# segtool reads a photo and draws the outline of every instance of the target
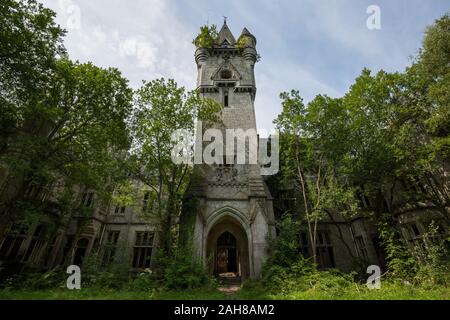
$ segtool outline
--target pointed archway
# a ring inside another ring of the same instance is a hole
[[[249,249],[248,237],[245,230],[238,220],[228,215],[225,215],[217,221],[209,231],[207,239],[206,253],[208,264],[208,268],[211,275],[237,277],[243,279],[249,278],[250,272]]]

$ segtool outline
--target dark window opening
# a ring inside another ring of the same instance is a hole
[[[89,242],[89,240],[85,238],[81,238],[83,239],[78,240],[75,252],[73,264],[79,266],[81,266],[85,257]]]
[[[135,245],[133,249],[133,258],[132,267],[138,269],[142,269],[150,267],[150,262],[153,246],[153,240],[154,236],[152,232],[138,231],[136,234],[136,238]]]
[[[85,192],[83,195],[81,203],[86,207],[92,207],[94,202],[94,193],[92,192]]]
[[[0,259],[3,260],[12,260],[16,259],[17,256],[20,248],[25,238],[24,237],[16,236],[18,237],[12,236],[7,236],[4,240],[1,246],[0,251]]]
[[[38,225],[40,226],[37,226],[33,234],[32,239],[29,245],[24,258],[24,261],[29,261],[37,263],[39,259],[41,251],[44,245],[44,239],[46,231],[43,225]]]
[[[360,255],[363,259],[367,261],[368,259],[368,252],[365,243],[364,238],[361,236],[356,236],[355,241],[356,239],[356,244]]]
[[[229,100],[228,93],[226,90],[224,93],[224,106],[227,107],[229,106]]]
[[[144,194],[143,201],[143,205],[142,210],[145,211],[147,210],[148,206],[149,198],[150,194],[151,193],[147,192]]]
[[[108,233],[106,242],[105,247],[102,264],[106,266],[113,262],[115,257],[118,240],[120,232],[121,231],[109,231]]]
[[[316,241],[316,257],[318,268],[321,269],[334,268],[335,266],[334,250],[331,241],[329,233],[325,231],[318,231]],[[301,232],[300,237],[300,252],[304,258],[308,258],[312,257],[312,250],[311,245],[309,239],[309,234],[306,232]]]
[[[117,214],[123,215],[125,212],[126,207],[124,206],[116,206],[115,209],[114,213]]]

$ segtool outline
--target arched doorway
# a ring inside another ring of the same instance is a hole
[[[249,277],[250,273],[249,248],[247,235],[244,229],[238,221],[232,217],[228,216],[223,216],[210,230],[207,239],[207,256],[210,274],[221,277],[231,277],[245,279]]]
[[[218,275],[223,275],[227,274],[237,276],[239,275],[239,254],[237,246],[236,239],[232,234],[226,231],[220,235],[217,241],[216,251],[215,268],[214,273]]]

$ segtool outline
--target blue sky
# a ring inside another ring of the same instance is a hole
[[[374,70],[401,71],[408,65],[420,46],[425,27],[450,10],[450,0],[396,0],[386,1],[370,0],[306,0],[302,1],[236,0],[217,1],[207,0],[190,1],[156,0],[41,0],[44,4],[57,12],[57,21],[68,30],[65,43],[72,59],[91,62],[102,67],[113,66],[119,68],[133,87],[138,87],[143,79],[149,80],[159,77],[173,78],[189,89],[195,88],[196,69],[193,57],[194,48],[191,42],[201,25],[208,23],[222,26],[224,16],[228,17],[228,24],[236,38],[246,26],[257,38],[257,48],[262,58],[255,68],[257,85],[256,112],[258,128],[267,130],[273,128],[272,121],[280,111],[279,92],[298,89],[306,102],[318,94],[342,96],[364,67]],[[369,30],[366,26],[367,15],[366,10],[369,5],[379,5],[381,12],[381,30]]]

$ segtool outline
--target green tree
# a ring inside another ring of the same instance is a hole
[[[181,210],[181,199],[187,187],[192,171],[192,165],[185,163],[175,163],[172,159],[173,151],[180,140],[173,139],[172,135],[177,129],[186,130],[189,136],[194,136],[196,119],[207,121],[217,120],[215,116],[222,106],[213,100],[202,98],[197,91],[187,92],[183,87],[179,87],[174,80],[157,79],[149,82],[144,82],[143,86],[136,91],[135,107],[131,121],[132,134],[134,141],[130,158],[132,165],[134,178],[144,184],[148,191],[148,203],[147,210],[143,212],[144,217],[151,219],[157,227],[158,248],[163,256],[170,256],[173,243],[173,234],[172,229]],[[189,153],[193,147],[193,140],[188,149]]]
[[[331,214],[330,209],[336,209],[351,215],[355,213],[356,207],[352,191],[342,190],[336,180],[342,178],[342,164],[348,145],[347,137],[349,129],[346,122],[347,115],[340,99],[333,99],[326,96],[318,96],[305,107],[298,91],[293,91],[289,93],[281,93],[283,111],[274,122],[282,133],[281,138],[282,151],[281,155],[282,161],[282,175],[288,180],[292,180],[303,205],[299,210],[303,213],[307,223],[311,249],[314,262],[317,262],[316,252],[318,223],[327,215]]]
[[[2,186],[2,195],[1,208],[4,213],[1,225],[3,229],[10,223],[24,215],[23,203],[30,199],[25,199],[26,189],[32,184],[53,188],[54,183],[61,183],[63,187],[70,189],[75,185],[95,189],[98,194],[111,192],[111,185],[121,173],[120,164],[129,143],[128,130],[125,122],[130,113],[132,104],[132,91],[128,88],[128,84],[117,69],[101,69],[89,63],[85,64],[75,63],[67,59],[60,59],[57,63],[56,73],[48,85],[46,99],[38,106],[34,119],[30,119],[29,126],[39,128],[39,130],[22,130],[8,144],[8,150],[0,158],[1,163],[5,169],[5,176]]]
[[[0,103],[1,107],[0,118],[0,156],[7,152],[10,142],[22,131],[27,131],[34,134],[38,129],[26,123],[35,118],[47,95],[49,83],[56,72],[56,65],[57,57],[65,53],[62,41],[65,32],[54,21],[55,13],[33,0],[28,1],[7,0],[0,2]]]

